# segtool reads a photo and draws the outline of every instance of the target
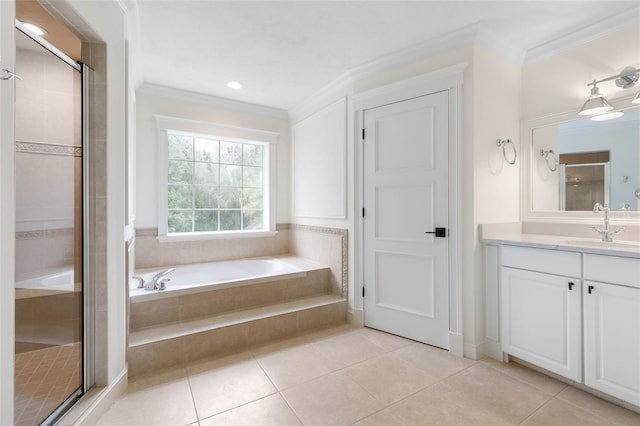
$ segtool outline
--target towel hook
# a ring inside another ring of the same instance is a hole
[[[544,156],[546,164],[550,171],[554,172],[557,170],[558,164],[558,158],[556,154],[553,150],[548,150],[540,149],[540,156]],[[553,154],[553,167],[551,164],[549,158],[549,154]]]
[[[505,160],[508,164],[513,165],[516,163],[517,157],[517,153],[515,145],[511,139],[504,139],[506,140],[497,139],[495,144],[499,147],[502,147],[503,156]],[[510,145],[513,152],[513,158],[514,159],[510,160],[509,159],[506,152],[506,145]]]

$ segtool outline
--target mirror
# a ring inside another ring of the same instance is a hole
[[[640,191],[640,107],[626,109],[623,117],[608,121],[592,121],[587,118],[572,119],[567,121],[558,120],[554,123],[538,123],[530,126],[531,144],[532,148],[529,174],[531,194],[531,212],[591,211],[595,203],[607,204],[614,210],[640,211],[640,200],[637,195]]]

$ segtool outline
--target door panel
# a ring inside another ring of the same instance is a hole
[[[365,139],[363,148],[364,178],[364,231],[365,325],[448,349],[449,312],[448,243],[446,238],[435,238],[433,234],[425,234],[439,227],[448,227],[448,92],[444,91],[364,111]]]

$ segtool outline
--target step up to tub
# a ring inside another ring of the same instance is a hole
[[[310,330],[345,322],[346,318],[346,300],[340,296],[331,294],[322,294],[308,297],[212,315],[134,330],[129,335],[128,359],[130,376],[226,353],[240,350],[276,339],[290,336]]]

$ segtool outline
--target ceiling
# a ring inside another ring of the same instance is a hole
[[[139,79],[143,82],[283,109],[291,109],[348,71],[379,58],[415,46],[475,24],[481,24],[498,40],[519,51],[526,51],[569,33],[636,6],[638,1],[526,1],[522,0],[494,1],[244,1],[138,0],[140,43],[138,56]],[[226,87],[228,81],[238,81],[245,86],[237,91]]]

